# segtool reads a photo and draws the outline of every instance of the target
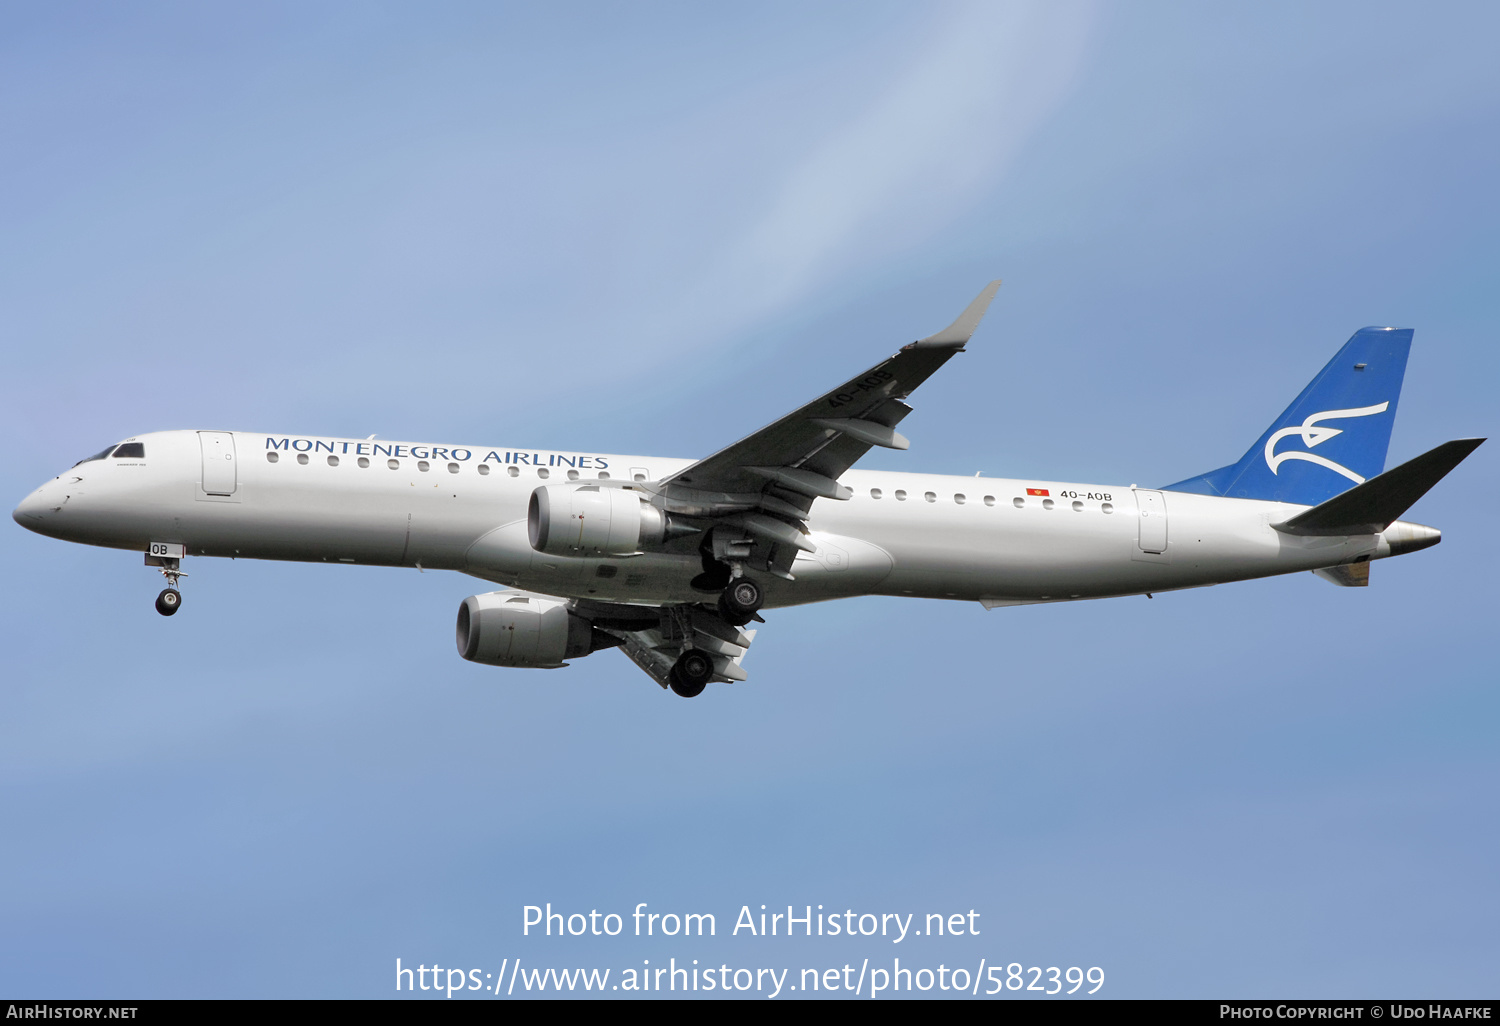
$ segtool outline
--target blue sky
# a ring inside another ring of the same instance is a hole
[[[1493,429],[1500,120],[1499,10],[1486,4],[860,4],[805,5],[48,5],[0,10],[0,325],[4,485],[13,502],[85,454],[138,431],[210,427],[698,456],[729,442],[948,320],[992,277],[1006,282],[968,353],[917,393],[909,453],[871,453],[869,467],[1161,485],[1234,460],[1356,328],[1376,323],[1417,329],[1390,461]],[[753,681],[687,703],[663,694],[615,652],[551,673],[473,667],[452,652],[451,617],[480,583],[450,573],[194,560],[181,615],[160,619],[141,559],[6,530],[0,742],[0,993],[40,997],[383,996],[395,964],[635,967],[644,959],[823,968],[861,959],[1103,966],[1108,996],[1494,996],[1500,912],[1493,518],[1497,455],[1486,445],[1411,512],[1445,531],[1439,548],[1375,565],[1369,590],[1337,590],[1307,574],[1143,599],[1006,610],[873,598],[775,613],[746,661]],[[741,905],[896,912],[981,911],[982,936],[887,942],[725,937]],[[549,902],[565,910],[714,912],[721,936],[705,941],[521,937],[521,906]]]

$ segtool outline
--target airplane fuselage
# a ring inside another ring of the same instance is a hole
[[[446,569],[554,596],[648,605],[704,601],[689,583],[701,566],[694,538],[679,538],[637,555],[571,559],[535,551],[527,532],[528,503],[538,485],[607,480],[651,493],[652,484],[693,464],[686,459],[208,431],[169,431],[137,436],[144,458],[110,457],[84,462],[37,489],[16,511],[15,519],[33,531],[72,541],[144,552],[154,543],[181,544],[189,555]],[[767,608],[866,594],[981,601],[990,606],[1159,592],[1360,562],[1434,543],[1437,531],[1398,521],[1381,534],[1303,538],[1271,527],[1307,507],[1285,503],[1082,483],[849,470],[838,479],[854,492],[850,500],[816,500],[806,523],[816,551],[798,554],[790,581],[764,575]]]

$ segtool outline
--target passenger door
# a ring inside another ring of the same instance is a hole
[[[229,432],[199,431],[202,460],[201,486],[204,493],[214,496],[232,496],[237,488],[237,469],[235,465],[235,448],[233,435]]]
[[[1154,490],[1135,489],[1139,515],[1138,546],[1141,552],[1151,554],[1163,554],[1168,548],[1168,525],[1166,505],[1162,492]]]

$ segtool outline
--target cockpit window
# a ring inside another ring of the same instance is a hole
[[[97,453],[75,463],[75,467],[85,463],[100,460],[111,457],[118,458],[144,459],[144,444],[139,442],[129,442],[121,444],[112,445]]]
[[[115,444],[74,464],[75,467],[85,463],[103,459],[110,456],[116,447]]]

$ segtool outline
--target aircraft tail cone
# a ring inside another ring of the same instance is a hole
[[[1397,521],[1389,526],[1383,534],[1393,556],[1421,550],[1437,544],[1441,541],[1441,530],[1432,527],[1401,521]]]

